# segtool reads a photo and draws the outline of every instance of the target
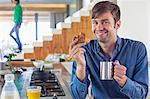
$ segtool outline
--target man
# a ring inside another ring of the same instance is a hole
[[[88,89],[90,82],[92,86],[92,93],[95,99],[145,99],[147,95],[148,91],[148,65],[147,52],[145,47],[144,44],[138,41],[134,41],[129,39],[124,39],[117,36],[117,31],[120,27],[121,24],[120,19],[120,11],[119,7],[115,4],[111,2],[107,1],[103,1],[98,3],[93,7],[92,12],[92,29],[97,38],[96,40],[91,40],[88,44],[84,45],[83,43],[75,44],[79,41],[75,38],[70,45],[69,54],[70,52],[70,57],[74,58],[75,62],[73,63],[72,76],[70,87],[73,99],[85,99],[86,96],[88,92]],[[101,69],[100,65],[99,65],[101,61],[112,61],[114,66],[114,69],[113,80],[101,80],[100,77],[100,69]],[[91,80],[89,80],[88,75],[89,75]]]
[[[23,14],[22,8],[20,4],[20,1],[18,0],[12,0],[12,3],[15,4],[14,13],[14,23],[15,23],[13,28],[12,29],[10,33],[10,36],[14,39],[18,46],[18,50],[17,48],[16,52],[21,52],[22,50],[22,44],[19,37],[19,29],[21,25],[22,21],[22,12]],[[13,32],[17,33],[16,34],[16,38],[13,36]]]

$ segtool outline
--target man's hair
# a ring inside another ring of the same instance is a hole
[[[14,0],[17,1],[17,4],[20,4],[20,0]],[[13,2],[13,0],[10,1]]]
[[[101,1],[103,2],[99,2],[93,7],[92,12],[92,19],[96,18],[100,15],[110,11],[114,18],[114,21],[117,22],[120,18],[121,14],[119,6],[113,3],[114,2],[105,1]]]

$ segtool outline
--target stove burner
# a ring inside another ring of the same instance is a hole
[[[40,72],[42,71],[38,72],[40,71],[34,71],[32,75],[30,85],[31,85],[35,86],[34,85],[40,86],[42,87],[41,94],[42,97],[50,97],[54,96],[54,94],[58,96],[65,96],[65,93],[60,83],[59,82],[59,81],[55,74],[50,72],[44,71]],[[45,77],[44,79],[41,77]]]

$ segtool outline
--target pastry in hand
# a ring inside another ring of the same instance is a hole
[[[81,43],[85,43],[85,34],[84,33],[80,33],[80,34],[74,37],[73,40],[76,40],[77,39],[76,43],[74,43],[73,46],[72,44],[70,48],[72,49],[73,47],[74,46]],[[69,58],[68,56],[66,60],[69,61],[73,61],[74,59],[73,58],[69,56]]]
[[[79,39],[78,40],[75,45],[81,43],[85,43],[85,34],[81,32],[80,34],[74,37],[74,41],[75,39]]]
[[[85,43],[85,35],[86,34],[82,33],[78,35],[78,43]]]

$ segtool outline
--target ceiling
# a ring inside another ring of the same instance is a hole
[[[67,4],[69,4],[71,0],[20,0],[21,4],[23,8],[23,16],[24,20],[33,20],[36,12],[37,14],[38,12],[39,17],[41,20],[45,20],[49,19],[49,16],[50,12],[65,13],[67,12]],[[12,5],[11,0],[0,0],[0,21],[9,21],[11,20],[12,22],[13,14],[13,10],[14,6]]]

